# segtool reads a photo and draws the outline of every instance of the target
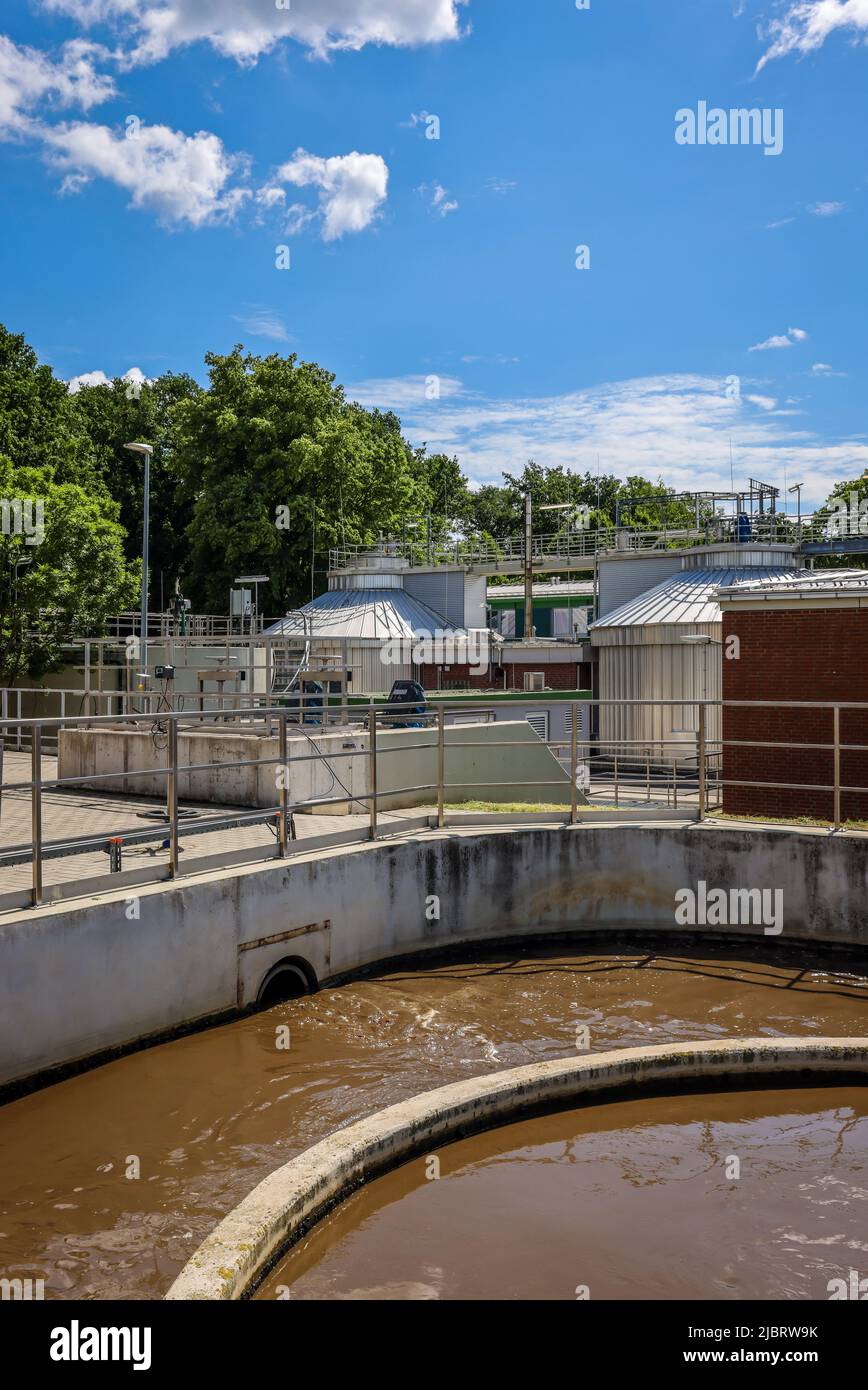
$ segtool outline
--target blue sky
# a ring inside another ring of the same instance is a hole
[[[328,367],[358,400],[399,410],[410,438],[456,453],[476,482],[522,467],[527,457],[580,469],[659,475],[674,486],[729,487],[731,439],[735,480],[804,481],[809,501],[867,469],[865,298],[868,96],[868,0],[756,3],[752,0],[593,0],[581,11],[572,0],[291,0],[175,0],[170,12],[162,0],[5,0],[0,47],[1,319],[28,338],[63,377],[186,369],[203,380],[203,354],[241,341],[255,352],[295,351]],[[782,110],[783,151],[767,156],[761,144],[677,144],[676,111],[708,107]],[[291,269],[276,269],[276,247],[289,246]],[[576,246],[590,247],[590,269],[576,269]],[[439,139],[427,139],[431,116],[439,117]]]

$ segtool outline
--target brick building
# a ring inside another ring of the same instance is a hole
[[[775,783],[799,783],[826,788],[834,787],[834,751],[828,746],[834,743],[834,710],[812,709],[803,702],[868,702],[868,571],[824,570],[796,580],[767,582],[720,591],[723,645],[722,700],[775,701],[775,708],[723,708],[723,781],[737,780],[761,785],[724,787],[723,810],[738,814],[834,819],[834,791],[779,788]],[[868,819],[868,791],[846,790],[868,787],[868,710],[840,709],[840,767],[842,819]],[[727,747],[727,740],[796,744],[796,748]]]
[[[541,676],[543,688],[560,691],[573,691],[592,688],[593,674],[589,648],[578,644],[512,643],[493,648],[490,664],[482,674],[467,664],[422,665],[419,678],[426,690],[491,690],[524,691],[526,676]]]

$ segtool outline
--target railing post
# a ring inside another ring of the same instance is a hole
[[[619,793],[618,770],[618,754],[616,753],[614,757],[614,804],[616,808],[619,806]]]
[[[678,797],[677,774],[676,760],[673,758],[672,763],[673,789],[673,809],[677,809],[678,805]]]
[[[289,798],[288,777],[287,715],[283,712],[279,716],[279,754],[281,779],[279,824],[278,831],[278,857],[285,857],[287,852],[288,824],[288,802]]]
[[[42,804],[41,725],[33,724],[31,732],[31,810],[32,832],[32,906],[37,907],[43,903],[42,846]]]
[[[170,714],[168,718],[167,797],[167,807],[169,827],[169,874],[172,879],[177,876],[179,859],[178,842],[178,732],[177,719]]]
[[[706,734],[706,706],[700,702],[698,709],[697,753],[698,773],[698,820],[703,821],[706,815],[707,799]]]
[[[570,822],[573,826],[577,823],[578,815],[578,791],[577,786],[578,764],[578,737],[577,724],[580,706],[576,703],[572,703],[572,708],[570,753],[571,781],[571,799]]]
[[[372,841],[377,838],[377,739],[376,710],[372,707],[369,712],[369,771],[370,793],[370,823],[369,836]]]
[[[444,810],[445,798],[445,710],[442,702],[438,709],[437,742],[437,825],[441,830],[445,824],[445,814]]]
[[[836,704],[833,711],[834,743],[834,830],[840,830],[841,826],[841,759],[840,736],[840,707]]]

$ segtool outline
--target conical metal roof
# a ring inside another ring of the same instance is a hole
[[[446,619],[411,596],[403,588],[342,589],[329,590],[299,610],[308,617],[307,629],[298,614],[289,614],[265,631],[268,636],[312,637],[361,641],[416,640],[442,632],[463,633]]]
[[[658,626],[707,625],[721,622],[721,611],[717,596],[718,589],[753,581],[798,578],[811,572],[797,568],[746,567],[729,569],[721,568],[684,570],[666,579],[607,614],[589,627],[591,634],[600,634],[606,630]]]

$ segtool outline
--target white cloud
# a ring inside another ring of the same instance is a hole
[[[475,483],[499,482],[502,471],[519,472],[528,458],[580,472],[595,472],[598,453],[602,471],[658,478],[681,491],[693,488],[730,489],[729,440],[732,436],[737,478],[757,477],[782,484],[784,471],[805,478],[804,502],[823,499],[839,479],[859,475],[868,465],[868,442],[826,442],[812,432],[782,423],[781,412],[750,411],[727,397],[723,380],[693,375],[676,375],[615,382],[554,397],[494,398],[466,390],[458,380],[450,379],[439,400],[426,401],[421,377],[368,381],[347,388],[348,397],[372,406],[400,411],[406,432],[415,443],[427,442],[430,450],[458,454]]]
[[[790,224],[795,221],[795,217],[788,217],[783,219],[766,224],[768,230],[774,230]]]
[[[290,342],[290,335],[282,318],[278,313],[263,306],[250,304],[245,306],[245,311],[234,318],[250,336],[283,342]]]
[[[767,411],[773,411],[777,404],[777,400],[771,397],[754,394],[745,396],[748,401]]]
[[[320,190],[320,212],[323,218],[323,240],[334,241],[347,233],[361,231],[370,225],[386,200],[389,172],[386,164],[380,155],[353,153],[323,159],[300,149],[277,172],[274,183],[287,182],[299,186],[314,186]]]
[[[67,382],[69,394],[76,394],[83,388],[104,385],[113,386],[113,379],[108,377],[102,370],[96,370],[75,376]],[[132,367],[122,376],[121,380],[133,386],[140,386],[150,381],[139,367]]]
[[[828,202],[819,202],[809,205],[808,210],[812,215],[822,217],[834,216],[839,214],[844,211],[846,204],[842,202],[826,201]]]
[[[180,46],[202,40],[241,63],[251,64],[283,39],[295,39],[321,57],[340,49],[358,50],[367,45],[411,46],[457,39],[460,35],[459,8],[466,0],[293,0],[280,6],[273,0],[40,0],[44,9],[71,16],[84,26],[113,19],[132,47],[129,58],[134,64],[158,61]]]
[[[812,365],[811,369],[811,373],[816,376],[825,377],[846,377],[846,372],[835,371],[830,364],[820,362]]]
[[[257,204],[266,209],[270,209],[276,206],[280,206],[285,203],[286,195],[286,191],[281,187],[272,184],[263,186],[256,192],[255,197]]]
[[[69,173],[63,191],[74,192],[93,176],[105,177],[129,192],[131,208],[153,211],[163,225],[199,227],[212,222],[230,220],[249,196],[249,190],[230,187],[230,181],[241,165],[237,157],[228,154],[218,136],[204,131],[190,136],[161,125],[141,126],[133,139],[103,126],[84,121],[43,128],[42,135],[50,164]]]
[[[497,354],[489,356],[478,354],[468,354],[461,357],[461,362],[467,364],[475,364],[479,363],[487,365],[509,365],[519,363],[521,359],[516,356],[511,356],[504,354]]]
[[[758,62],[757,71],[761,70],[767,63],[795,51],[804,54],[820,48],[831,33],[840,29],[868,31],[868,0],[800,0],[790,4],[784,15],[769,24],[767,32],[773,43]]]
[[[488,178],[486,186],[493,192],[497,194],[502,195],[512,191],[518,186],[516,181],[494,178]]]
[[[438,183],[430,186],[426,184],[421,185],[416,191],[428,200],[432,211],[444,218],[460,207],[458,201],[450,199],[446,189]]]
[[[346,388],[347,398],[365,406],[398,411],[411,411],[428,403],[428,397],[432,390],[439,391],[439,401],[468,395],[459,378],[443,375],[410,375],[402,377],[360,381]]]
[[[777,349],[789,348],[795,343],[805,341],[808,336],[807,332],[799,328],[789,328],[785,335],[774,335],[763,341],[748,348],[749,352],[763,351]]]
[[[80,40],[69,41],[61,48],[57,62],[36,49],[16,45],[7,37],[0,34],[0,138],[31,135],[39,130],[33,115],[34,108],[42,104],[55,108],[77,107],[87,110],[115,95],[113,79],[95,72],[94,59],[104,55],[104,50]]]

